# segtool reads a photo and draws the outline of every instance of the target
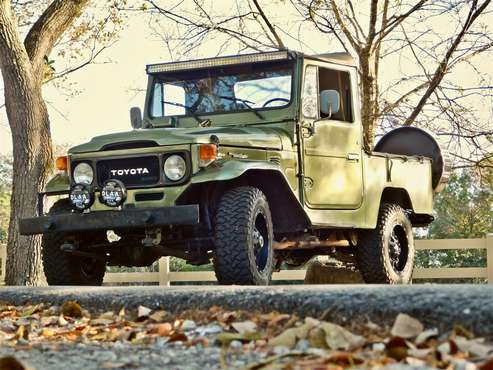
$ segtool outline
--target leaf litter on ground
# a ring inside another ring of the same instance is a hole
[[[42,344],[123,342],[139,345],[150,344],[160,340],[170,344],[179,343],[186,346],[222,346],[222,365],[227,367],[228,355],[239,351],[261,353],[260,361],[248,365],[245,369],[341,369],[356,366],[375,368],[395,364],[446,369],[493,370],[493,346],[482,338],[476,338],[468,329],[456,324],[450,332],[440,333],[437,328],[426,328],[420,321],[405,313],[398,314],[390,328],[381,327],[373,323],[345,325],[309,317],[302,319],[294,315],[276,312],[269,313],[225,310],[219,307],[212,307],[208,310],[187,310],[177,315],[161,309],[152,309],[141,305],[135,310],[121,308],[118,312],[110,311],[99,313],[84,309],[77,301],[66,301],[61,306],[35,305],[16,306],[5,304],[0,306],[0,345],[28,349]],[[14,357],[0,357],[0,370],[9,368],[28,369]]]

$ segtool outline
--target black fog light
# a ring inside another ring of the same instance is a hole
[[[126,199],[126,189],[123,183],[118,180],[111,179],[106,181],[103,185],[99,198],[100,202],[110,207],[118,207],[122,205]]]
[[[91,187],[85,184],[75,184],[72,188],[69,194],[70,201],[75,210],[79,211],[83,211],[91,207],[94,202],[94,194]]]

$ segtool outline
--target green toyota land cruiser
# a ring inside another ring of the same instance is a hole
[[[48,183],[39,197],[38,217],[20,220],[20,230],[23,235],[43,234],[42,250],[45,275],[50,285],[101,285],[107,265],[148,266],[162,256],[175,256],[197,265],[213,262],[219,284],[269,284],[274,271],[283,263],[299,267],[315,255],[324,254],[354,260],[367,283],[408,283],[412,276],[414,257],[413,228],[431,223],[433,193],[444,187],[449,173],[445,154],[430,133],[411,127],[398,128],[383,136],[371,153],[363,151],[357,70],[350,56],[340,53],[312,56],[290,51],[273,52],[147,65],[148,85],[143,116],[139,108],[130,109],[132,131],[100,136],[69,150],[68,156],[56,159],[59,172]]]

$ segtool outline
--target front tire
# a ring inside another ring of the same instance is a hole
[[[92,285],[98,286],[102,285],[106,267],[106,262],[102,261],[75,256],[61,250],[60,248],[65,241],[77,239],[75,237],[62,233],[49,233],[42,236],[42,258],[45,276],[49,285]],[[71,208],[67,201],[62,200],[55,203],[48,214],[56,214],[71,213]],[[98,242],[102,235],[96,235],[96,238],[92,238],[91,242]],[[81,244],[87,244],[80,240],[76,240]]]
[[[375,284],[408,284],[411,282],[414,265],[414,258],[415,252],[412,225],[407,215],[401,207],[395,204],[385,203],[381,205],[377,226],[374,230],[363,231],[360,235],[356,250],[356,254],[358,267],[366,283]]]
[[[219,284],[258,285],[268,285],[271,280],[273,269],[273,226],[269,206],[265,196],[258,188],[246,186],[236,188],[229,191],[221,198],[215,218],[215,248],[213,258],[215,272]]]

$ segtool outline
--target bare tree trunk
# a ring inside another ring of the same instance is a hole
[[[4,85],[6,110],[12,134],[14,167],[10,223],[7,250],[7,266],[6,283],[10,285],[33,285],[38,282],[40,275],[40,237],[27,237],[18,235],[18,220],[23,217],[31,217],[35,215],[38,194],[45,182],[49,171],[52,157],[52,150],[47,109],[42,97],[41,88],[42,79],[37,74],[33,73],[31,62],[18,33],[15,20],[11,12],[9,1],[0,1],[0,64]]]
[[[41,276],[41,259],[40,236],[21,236],[18,232],[18,220],[25,217],[33,217],[37,208],[37,195],[44,185],[52,162],[52,149],[48,115],[45,104],[41,96],[40,88],[19,94],[5,93],[6,101],[10,100],[7,111],[9,121],[12,129],[14,166],[13,183],[11,202],[11,212],[8,237],[7,252],[7,264],[6,285],[37,285]],[[19,85],[18,75],[11,75],[9,86]],[[3,73],[5,82],[7,76]]]
[[[375,135],[375,130],[377,118],[376,107],[378,107],[378,93],[377,80],[373,70],[371,69],[370,56],[363,51],[359,56],[360,76],[361,100],[361,117],[363,129],[363,146],[366,152],[371,152]]]

